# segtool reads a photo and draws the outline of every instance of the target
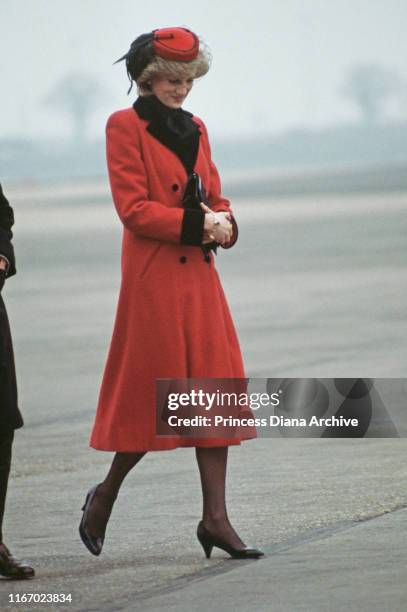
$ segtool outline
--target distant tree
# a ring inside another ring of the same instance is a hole
[[[77,73],[68,73],[57,82],[48,95],[45,100],[46,104],[69,114],[72,120],[73,136],[75,142],[83,143],[86,140],[89,120],[91,115],[95,108],[99,105],[103,92],[99,82],[92,75]]]
[[[400,87],[400,79],[393,71],[376,64],[363,64],[355,66],[351,69],[347,77],[342,92],[354,101],[359,108],[363,117],[367,122],[372,123],[377,122],[381,117],[384,103],[389,96],[399,91]]]

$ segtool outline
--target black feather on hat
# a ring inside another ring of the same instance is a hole
[[[196,34],[185,28],[176,27],[156,29],[149,33],[140,34],[131,44],[129,51],[115,62],[126,61],[127,74],[131,83],[128,93],[132,90],[133,81],[137,80],[149,63],[151,63],[156,55],[172,61],[191,61],[197,57],[199,50],[199,40]]]

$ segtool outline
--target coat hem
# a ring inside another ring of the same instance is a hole
[[[224,439],[199,439],[189,440],[187,439],[181,443],[179,442],[170,443],[165,445],[158,443],[153,446],[137,445],[139,446],[118,445],[98,444],[90,443],[89,446],[95,450],[107,452],[146,452],[174,450],[178,448],[189,448],[193,447],[206,448],[210,448],[241,445],[241,442],[257,439],[256,435],[250,437],[226,440]]]

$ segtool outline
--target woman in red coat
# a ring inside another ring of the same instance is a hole
[[[228,520],[225,501],[225,481],[228,446],[257,435],[253,429],[247,428],[231,437],[219,436],[190,437],[178,435],[159,437],[156,430],[156,379],[224,378],[241,379],[245,377],[238,340],[214,263],[213,247],[219,245],[228,248],[237,240],[237,227],[231,213],[229,201],[222,197],[218,173],[212,161],[207,132],[203,122],[181,108],[195,79],[209,70],[209,56],[196,35],[185,28],[164,28],[138,37],[124,57],[130,82],[136,81],[140,95],[132,107],[112,114],[107,123],[107,158],[110,183],[115,206],[124,227],[122,249],[122,281],[113,335],[103,379],[91,441],[92,448],[116,453],[110,470],[104,481],[90,490],[87,496],[80,528],[81,538],[92,554],[100,554],[109,517],[123,479],[148,450],[171,450],[183,446],[194,446],[201,476],[203,496],[203,517],[198,527],[197,535],[208,557],[213,546],[221,547],[234,557],[260,557],[260,551],[246,547]],[[185,208],[182,201],[185,188],[192,174],[199,175],[206,190],[208,206],[202,203],[199,208]]]

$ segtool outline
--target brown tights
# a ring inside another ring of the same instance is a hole
[[[98,485],[97,491],[89,510],[87,520],[87,529],[94,537],[100,537],[104,535],[109,518],[123,480],[133,467],[141,460],[145,453],[129,453],[117,452],[115,455],[108,473],[104,481]]]
[[[196,447],[196,456],[200,474],[203,499],[203,524],[212,535],[220,537],[230,545],[236,547],[242,547],[244,544],[232,527],[227,516],[225,493],[228,447],[220,447],[208,448]],[[105,479],[99,486],[88,514],[87,527],[91,534],[96,537],[104,534],[112,509],[115,500],[124,479],[130,471],[141,459],[146,453],[116,453],[109,471]]]

